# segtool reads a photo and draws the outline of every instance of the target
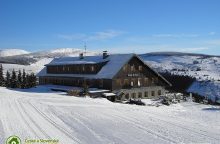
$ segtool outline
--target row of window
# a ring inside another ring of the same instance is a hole
[[[48,73],[69,73],[69,72],[73,73],[88,72],[95,72],[95,67],[94,65],[88,66],[81,65],[77,66],[48,66],[47,69]]]
[[[130,71],[133,72],[135,71],[135,65],[131,65],[130,68]],[[123,68],[123,71],[125,71],[129,70],[128,67],[129,69],[129,65],[125,65]],[[141,65],[139,66],[138,67],[138,71],[142,71],[142,69],[143,69]]]
[[[140,92],[136,93],[131,93],[131,96],[128,95],[130,94],[126,94],[125,97],[125,99],[130,99],[131,98],[135,99],[140,98],[147,98],[151,96],[151,97],[156,96],[156,94],[155,96],[156,92],[157,92],[158,97],[159,96],[162,94],[161,90],[157,90],[159,91],[151,91],[150,92],[148,91],[143,92],[145,93]]]
[[[131,78],[133,79],[128,80],[130,79],[116,79],[116,84],[119,86],[141,86],[146,85],[153,84],[158,82],[158,78],[149,78],[151,79],[147,78]]]

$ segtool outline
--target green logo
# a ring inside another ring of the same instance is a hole
[[[21,144],[21,141],[19,137],[15,136],[11,136],[6,140],[6,144]]]

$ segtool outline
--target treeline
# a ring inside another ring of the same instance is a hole
[[[186,93],[186,91],[196,79],[189,76],[177,75],[172,74],[167,72],[163,73],[161,73],[162,76],[169,81],[172,85],[172,86],[168,88],[169,90],[177,92]]]
[[[14,69],[11,73],[8,70],[5,77],[3,75],[3,68],[1,64],[0,65],[0,86],[3,86],[9,88],[23,88],[21,89],[29,88],[33,87],[37,85],[36,81],[37,81],[36,75],[34,73],[28,74],[23,69],[22,73],[20,69],[17,74]]]

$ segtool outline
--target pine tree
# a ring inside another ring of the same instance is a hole
[[[0,86],[4,86],[4,81],[3,72],[3,68],[1,63],[0,66]]]
[[[10,81],[11,77],[9,72],[7,70],[6,76],[5,85],[8,89],[10,86]]]
[[[20,70],[19,69],[17,80],[17,87],[19,88],[23,87],[21,86],[22,84],[22,75]]]
[[[17,88],[17,76],[15,70],[13,68],[12,75],[10,81],[10,87],[13,88]]]
[[[23,68],[22,79],[21,88],[24,88],[22,89],[26,88],[27,82],[26,77],[26,73],[24,69]]]
[[[30,88],[31,86],[31,79],[29,74],[26,74],[26,88]]]
[[[29,85],[31,86],[29,87],[35,87],[36,85],[37,78],[36,77],[34,73],[31,73],[29,77],[30,81],[29,79],[30,83]]]

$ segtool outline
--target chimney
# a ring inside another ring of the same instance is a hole
[[[107,58],[109,56],[107,51],[103,51],[103,59]]]
[[[79,55],[79,59],[83,59],[84,58],[83,53],[80,53]]]

